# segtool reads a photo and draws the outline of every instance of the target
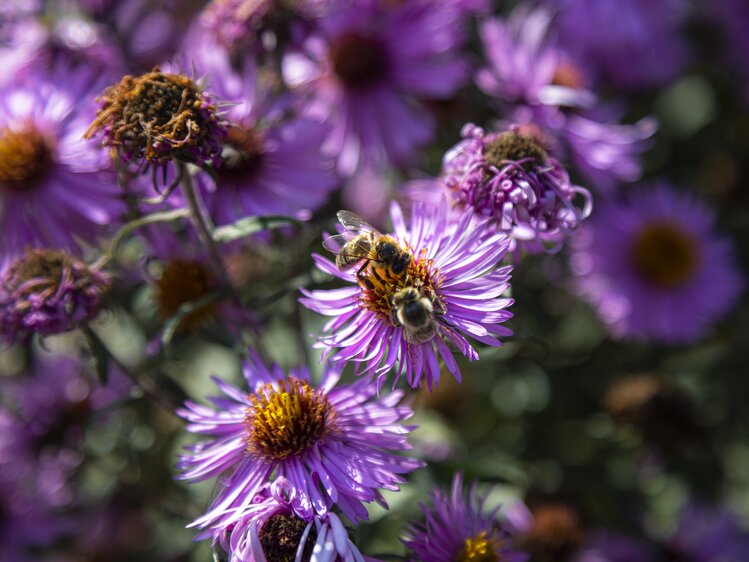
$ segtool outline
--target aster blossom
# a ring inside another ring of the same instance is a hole
[[[384,504],[379,488],[396,490],[403,479],[400,475],[418,468],[422,463],[393,453],[410,449],[405,437],[414,427],[400,424],[413,414],[410,408],[397,405],[404,394],[396,391],[383,398],[376,398],[376,389],[362,381],[353,385],[337,385],[341,370],[335,366],[327,369],[320,387],[312,386],[306,367],[292,370],[287,378],[279,366],[267,367],[253,354],[243,371],[250,393],[218,379],[213,380],[225,396],[210,399],[214,408],[189,402],[178,413],[189,422],[187,428],[191,432],[208,435],[209,440],[196,444],[178,463],[183,479],[204,480],[231,471],[221,481],[221,488],[206,514],[194,521],[192,525],[222,527],[236,523],[272,475],[285,478],[297,494],[298,512],[308,520],[314,514],[327,515],[333,503],[352,521],[366,519],[367,513],[361,502],[377,501]]]
[[[322,516],[308,513],[300,506],[297,492],[286,478],[281,477],[263,487],[255,496],[251,505],[244,511],[241,520],[225,529],[216,529],[214,536],[214,545],[218,545],[229,555],[229,562],[265,562],[276,560],[294,560],[298,562],[308,562],[312,559],[321,562],[363,562],[364,558],[348,537],[348,533],[338,516],[331,511]]]
[[[321,314],[334,317],[324,328],[326,333],[316,345],[330,350],[332,360],[361,362],[360,372],[376,375],[381,386],[388,372],[398,365],[394,385],[404,372],[409,384],[415,388],[423,382],[431,389],[440,379],[440,356],[449,371],[460,381],[460,369],[447,342],[451,342],[469,360],[478,360],[478,354],[462,333],[489,346],[501,346],[498,336],[510,336],[512,332],[501,324],[512,316],[506,309],[514,301],[500,297],[509,287],[510,266],[496,267],[507,253],[509,242],[505,235],[488,228],[486,222],[476,220],[472,212],[466,211],[450,221],[447,202],[443,198],[437,207],[421,203],[415,206],[408,225],[397,203],[390,205],[394,232],[390,238],[409,263],[398,275],[370,267],[342,270],[334,263],[319,255],[312,255],[319,269],[354,285],[336,290],[302,290],[305,297],[299,300],[307,307]]]
[[[592,203],[590,193],[585,188],[572,184],[564,167],[546,152],[542,145],[531,135],[522,134],[517,126],[508,131],[488,134],[481,128],[469,123],[461,131],[462,140],[444,155],[442,179],[452,198],[459,206],[472,209],[477,215],[490,218],[501,231],[505,232],[514,240],[559,245],[566,234],[575,229],[591,213]],[[580,207],[576,200],[579,195],[582,200]]]
[[[482,561],[523,562],[529,558],[527,554],[513,547],[511,530],[499,513],[499,506],[489,510],[485,508],[486,496],[479,495],[476,482],[472,485],[466,498],[463,488],[463,474],[457,473],[454,477],[449,495],[440,490],[435,490],[431,495],[431,506],[421,506],[425,519],[424,523],[412,524],[408,529],[403,542],[410,552],[409,560],[424,562]]]
[[[36,72],[2,89],[0,99],[0,269],[19,256],[26,247],[52,247],[81,252],[81,239],[91,243],[118,219],[123,207],[113,174],[107,172],[109,164],[94,144],[83,141],[82,136],[93,114],[88,112],[94,97],[95,81],[90,70],[61,67],[48,74]]]
[[[276,97],[272,95],[269,87],[260,80],[254,69],[234,70],[228,56],[219,50],[196,53],[192,60],[195,70],[210,77],[211,90],[228,105],[222,117],[227,124],[227,134],[221,143],[221,155],[212,174],[201,174],[197,176],[198,183],[205,193],[206,204],[214,220],[221,224],[232,222],[249,215],[257,216],[279,214],[293,216],[301,212],[318,208],[339,183],[334,170],[334,160],[321,154],[321,146],[327,133],[327,126],[320,121],[295,113],[293,96]]]
[[[596,308],[599,316],[613,336],[674,343],[695,341],[704,335],[713,323],[729,312],[741,291],[742,283],[730,241],[716,234],[714,230],[714,213],[702,203],[666,184],[661,184],[633,191],[625,201],[611,201],[602,206],[590,224],[574,238],[571,265],[576,277],[574,284],[577,291]]]
[[[506,19],[492,18],[482,21],[479,29],[487,65],[479,70],[475,77],[478,87],[498,105],[503,115],[508,115],[523,128],[536,131],[547,149],[556,157],[572,163],[597,190],[611,191],[620,183],[638,180],[642,173],[641,154],[648,146],[648,141],[658,126],[653,118],[646,117],[633,124],[619,124],[619,111],[602,104],[590,88],[592,81],[580,59],[563,48],[552,28],[553,11],[542,8],[530,10],[521,5]]]
[[[418,147],[427,144],[434,136],[434,120],[420,99],[449,99],[467,79],[467,65],[459,53],[464,39],[461,27],[464,11],[456,3],[415,0],[393,4],[372,0],[353,2],[343,0],[332,3],[325,16],[318,20],[320,32],[309,36],[298,50],[287,54],[283,61],[283,77],[289,86],[306,96],[308,114],[331,122],[331,130],[322,148],[338,157],[338,170],[345,175],[352,175],[361,163],[381,167],[404,165],[412,160]],[[418,49],[414,45],[412,37],[419,37]]]
[[[45,336],[65,332],[93,319],[99,311],[103,299],[111,285],[111,277],[103,271],[61,251],[40,249],[27,249],[24,255],[6,270],[0,279],[0,336],[8,340],[25,340],[35,333]]]

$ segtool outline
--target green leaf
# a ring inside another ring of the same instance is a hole
[[[246,217],[239,220],[233,224],[220,227],[215,229],[213,233],[215,241],[222,243],[226,243],[264,231],[290,225],[299,226],[302,222],[292,217],[277,215],[271,215],[260,217]]]

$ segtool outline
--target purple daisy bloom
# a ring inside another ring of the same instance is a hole
[[[742,562],[749,557],[749,535],[742,528],[737,516],[724,508],[714,508],[694,501],[687,504],[682,510],[677,531],[665,544],[665,552],[668,560],[687,560],[691,562],[711,562],[719,560],[723,562]]]
[[[319,269],[355,286],[332,290],[302,291],[306,298],[299,299],[307,307],[321,314],[334,317],[324,328],[329,334],[319,339],[317,346],[330,349],[334,361],[353,361],[362,363],[361,372],[377,375],[379,387],[383,384],[388,372],[398,364],[394,385],[404,371],[410,386],[419,387],[423,376],[429,389],[438,383],[440,375],[439,357],[456,379],[460,381],[460,369],[447,342],[452,342],[462,354],[472,360],[478,359],[478,354],[462,333],[482,343],[493,346],[502,345],[496,336],[509,336],[513,332],[501,325],[513,315],[505,309],[514,301],[500,297],[509,287],[510,267],[496,267],[507,253],[509,241],[504,234],[487,227],[486,221],[476,220],[472,211],[464,212],[450,222],[447,203],[443,198],[437,207],[419,203],[415,206],[408,226],[399,206],[394,202],[390,209],[395,234],[383,239],[397,248],[409,264],[398,275],[368,266],[358,272],[356,267],[343,270],[333,262],[317,254],[312,254]],[[380,235],[370,228],[364,235]]]
[[[262,85],[254,69],[248,68],[239,73],[234,71],[227,56],[219,50],[197,54],[196,69],[208,76],[212,90],[229,105],[222,116],[228,123],[228,133],[222,144],[222,152],[213,177],[206,174],[198,176],[199,183],[207,193],[205,199],[213,217],[220,223],[233,222],[244,216],[251,215],[259,216],[277,214],[294,216],[303,211],[314,210],[324,203],[339,181],[334,172],[334,160],[321,154],[321,146],[328,131],[323,123],[307,117],[289,116],[290,102],[286,100],[273,100],[267,86]]]
[[[229,562],[265,562],[279,560],[293,560],[297,562],[309,562],[314,554],[317,562],[364,562],[364,558],[348,537],[348,533],[337,515],[332,512],[321,515],[306,513],[301,505],[296,491],[287,479],[279,478],[271,484],[264,486],[256,495],[251,505],[244,511],[241,519],[227,529],[217,529],[214,544],[218,543],[229,556]]]
[[[639,156],[648,146],[647,140],[655,133],[656,125],[652,118],[645,118],[632,125],[618,124],[616,112],[599,106],[596,97],[588,88],[589,79],[581,69],[580,63],[559,46],[550,30],[552,14],[544,9],[529,10],[521,6],[513,12],[507,21],[490,19],[481,23],[480,32],[488,66],[478,71],[476,81],[480,89],[497,100],[503,114],[509,114],[526,129],[535,130],[547,149],[563,160],[569,160],[598,190],[611,191],[620,182],[636,181],[643,171]]]
[[[204,480],[232,471],[221,480],[221,488],[207,513],[191,524],[203,527],[209,525],[225,527],[239,521],[257,493],[272,475],[286,478],[297,495],[300,514],[309,520],[314,513],[323,516],[329,514],[332,502],[352,521],[368,518],[362,502],[376,501],[385,504],[378,488],[394,490],[404,481],[400,475],[419,468],[423,463],[392,453],[409,449],[406,436],[414,427],[400,424],[413,414],[410,408],[397,405],[403,396],[403,392],[394,392],[383,398],[378,398],[376,389],[364,381],[351,385],[336,386],[341,370],[334,366],[328,368],[319,387],[311,386],[307,368],[293,369],[287,377],[278,366],[266,367],[257,356],[251,355],[244,372],[249,393],[214,377],[214,382],[226,396],[210,398],[214,408],[190,402],[178,413],[189,422],[188,431],[208,435],[211,440],[195,445],[178,463],[183,479]]]
[[[717,320],[729,312],[742,289],[742,279],[735,262],[731,243],[714,232],[714,213],[703,204],[663,184],[629,193],[630,197],[624,202],[611,201],[604,204],[588,226],[575,237],[571,265],[577,277],[576,286],[580,294],[593,305],[613,336],[618,338],[631,337],[668,343],[691,342],[703,336]]]
[[[83,140],[83,133],[93,113],[92,77],[90,70],[66,70],[65,79],[59,73],[51,76],[34,75],[27,80],[0,91],[0,234],[0,270],[28,247],[52,247],[80,251],[80,239],[91,243],[117,220],[122,209],[121,195],[113,175],[102,171],[109,165],[105,156],[94,145]],[[66,84],[65,90],[58,84]]]
[[[463,41],[461,22],[465,10],[450,2],[434,2],[430,0],[412,0],[391,4],[377,0],[347,1],[335,2],[328,15],[320,20],[321,34],[309,37],[304,43],[302,51],[288,54],[283,61],[284,78],[290,86],[310,95],[309,113],[331,122],[332,129],[323,147],[326,151],[337,156],[339,172],[351,175],[361,163],[383,166],[407,164],[413,157],[417,148],[429,142],[434,136],[434,120],[419,99],[447,99],[466,81],[467,69],[460,52]]]
[[[476,482],[471,487],[467,498],[464,494],[462,473],[457,473],[453,479],[451,491],[449,496],[440,490],[435,490],[431,495],[432,507],[421,505],[425,518],[424,523],[410,525],[406,537],[402,541],[410,551],[410,560],[422,562],[486,561],[517,562],[525,562],[528,558],[527,554],[513,548],[511,531],[498,512],[499,506],[489,510],[485,509],[486,495],[479,496]]]
[[[647,542],[624,535],[606,531],[593,533],[586,541],[586,545],[573,558],[573,562],[657,562],[655,546]]]
[[[464,126],[461,132],[463,140],[446,153],[443,160],[443,180],[453,200],[461,207],[470,209],[479,216],[488,218],[514,240],[533,243],[532,247],[540,247],[544,244],[560,245],[565,235],[576,228],[591,213],[592,205],[590,193],[586,189],[571,183],[567,172],[559,162],[548,154],[541,144],[531,135],[522,134],[517,126],[508,131],[486,134],[482,128],[470,123]],[[577,196],[581,196],[582,207],[576,206]]]
[[[616,86],[631,89],[639,89],[661,85],[672,79],[683,67],[688,57],[688,50],[685,38],[680,35],[680,29],[686,18],[687,1],[683,0],[668,0],[657,2],[646,0],[630,0],[614,3],[591,0],[546,0],[549,4],[558,9],[558,25],[561,41],[589,67]]]
[[[83,323],[93,320],[98,313],[103,299],[111,285],[111,277],[94,266],[90,267],[82,261],[61,251],[40,249],[27,249],[24,255],[4,272],[0,278],[0,336],[9,341],[25,341],[34,333],[44,336],[57,334],[71,330]]]

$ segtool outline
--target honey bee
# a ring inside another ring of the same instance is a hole
[[[397,278],[402,277],[406,272],[411,261],[411,256],[408,252],[403,250],[398,242],[394,237],[382,234],[356,214],[348,211],[338,211],[337,216],[339,221],[346,230],[343,234],[332,236],[323,241],[323,247],[336,254],[336,266],[343,271],[348,270],[364,260],[357,273],[357,277],[365,269],[368,264],[373,264],[373,274],[375,269],[379,269]]]
[[[391,323],[396,327],[403,325],[406,341],[411,344],[421,344],[430,341],[437,333],[437,315],[444,315],[446,311],[444,304],[436,295],[431,299],[424,296],[423,292],[412,286],[407,286],[397,292],[390,297],[391,313]]]

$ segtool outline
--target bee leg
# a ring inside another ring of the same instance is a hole
[[[432,304],[435,314],[444,315],[448,311],[443,301],[436,294],[432,294],[430,300]]]
[[[357,271],[356,273],[356,277],[360,279],[362,278],[362,273],[366,268],[369,264],[369,260],[364,260],[363,263]]]
[[[390,320],[393,327],[398,327],[402,325],[398,318],[397,313],[397,308],[393,304],[393,300],[391,295],[388,300],[391,308],[390,313]]]

